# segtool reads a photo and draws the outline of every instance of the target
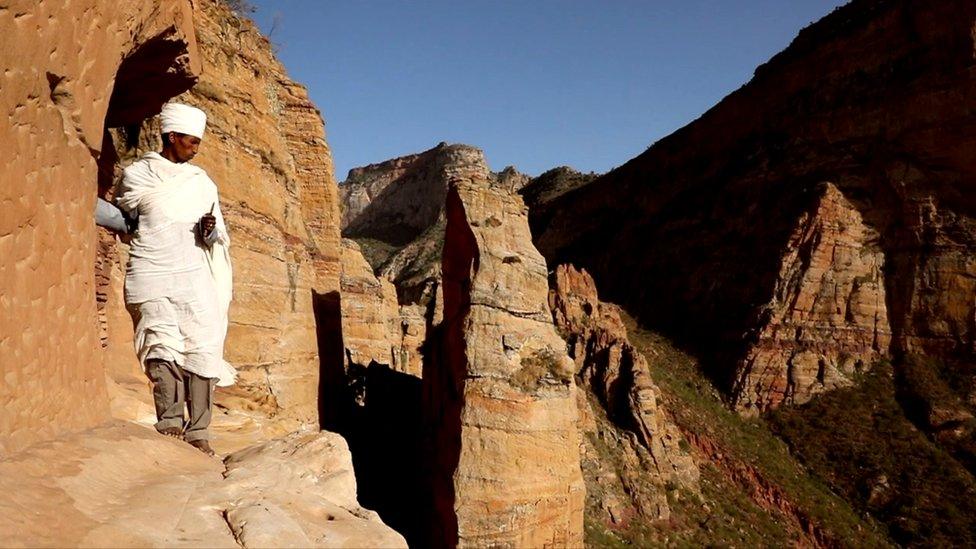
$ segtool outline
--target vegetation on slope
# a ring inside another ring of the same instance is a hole
[[[596,546],[659,543],[681,546],[699,545],[718,546],[782,546],[798,540],[824,545],[870,547],[891,546],[886,529],[874,520],[859,513],[824,482],[801,465],[783,442],[774,435],[762,419],[745,419],[730,410],[692,357],[678,350],[665,338],[638,327],[633,319],[625,317],[631,342],[647,357],[653,378],[661,390],[668,410],[700,455],[702,474],[702,498],[688,497],[675,499],[672,504],[672,517],[668,523],[632,526],[632,531],[615,533],[588,523],[588,541]]]
[[[831,486],[860,509],[868,512],[887,524],[895,541],[907,546],[976,546],[976,484],[971,474],[946,451],[926,437],[906,416],[904,409],[896,399],[896,388],[890,365],[880,365],[871,370],[855,387],[829,392],[803,406],[781,409],[770,416],[770,424],[774,431],[789,443],[794,452],[809,468],[828,480]],[[930,392],[932,385],[915,385],[918,392]],[[916,381],[924,375],[916,371]],[[921,365],[917,360],[908,367]]]

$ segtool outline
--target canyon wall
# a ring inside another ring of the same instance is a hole
[[[682,488],[691,492],[699,492],[699,469],[687,450],[688,444],[670,417],[662,398],[661,392],[652,379],[646,357],[631,344],[617,306],[600,301],[592,276],[569,265],[560,265],[552,272],[549,296],[549,303],[555,325],[567,342],[569,356],[574,360],[578,384],[586,389],[578,402],[581,413],[580,430],[585,436],[581,455],[584,471],[600,471],[596,474],[586,474],[589,513],[600,513],[604,523],[623,525],[636,515],[645,521],[668,520],[671,515],[667,492]],[[606,462],[594,442],[594,438],[603,438],[603,445],[612,449],[619,466]],[[614,427],[623,433],[612,445],[607,440],[617,437]],[[619,490],[606,488],[615,481]]]
[[[742,410],[750,413],[788,402],[802,402],[824,390],[848,384],[853,375],[883,358],[912,353],[933,355],[970,377],[976,334],[976,260],[976,202],[970,197],[976,178],[973,162],[976,88],[973,29],[976,18],[976,5],[962,0],[944,2],[856,0],[802,31],[788,48],[757,69],[753,79],[689,125],[658,142],[630,162],[584,186],[561,196],[531,218],[537,245],[551,262],[570,262],[591,271],[604,295],[695,353]]]
[[[556,332],[547,303],[547,264],[531,243],[525,206],[519,197],[506,189],[498,189],[485,177],[451,180],[446,203],[446,235],[443,254],[444,317],[438,359],[425,364],[423,381],[424,407],[433,438],[429,449],[433,496],[432,543],[439,546],[578,546],[582,545],[584,488],[579,462],[579,441],[573,361],[566,355],[565,344]]]
[[[273,54],[270,43],[250,21],[235,16],[220,1],[199,1],[193,14],[203,72],[197,85],[176,99],[199,107],[208,114],[208,128],[194,163],[204,168],[217,185],[230,237],[235,286],[224,357],[240,371],[237,385],[217,392],[218,405],[274,417],[284,429],[317,424],[320,359],[315,315],[316,297],[339,294],[339,250],[338,203],[331,158],[320,114],[301,85],[291,80]],[[109,341],[110,370],[119,374],[137,369],[131,350],[131,332],[126,312],[119,312],[125,245],[119,245],[123,256],[112,264],[116,274],[109,276],[105,293],[114,296],[104,313],[111,334],[124,334]],[[128,146],[133,140],[134,128],[115,134],[120,167],[158,145],[158,123],[151,119],[141,126],[135,147]],[[330,314],[338,317],[337,307]]]
[[[103,140],[105,127],[136,123],[157,111],[164,101],[192,86],[201,70],[189,1],[167,0],[152,3],[94,1],[66,6],[59,2],[16,1],[0,7],[0,34],[4,35],[0,103],[5,114],[0,119],[0,145],[6,151],[0,169],[4,183],[0,192],[0,332],[0,361],[4,375],[0,383],[0,453],[6,454],[67,431],[87,428],[108,418],[108,403],[96,316],[96,230],[93,215],[99,176],[98,160],[107,152]]]
[[[367,366],[373,361],[419,378],[422,372],[426,337],[440,322],[443,306],[440,286],[441,258],[445,227],[444,204],[450,181],[457,178],[504,181],[510,186],[522,185],[524,177],[512,168],[495,175],[490,172],[482,150],[467,145],[441,143],[429,150],[350,170],[348,179],[339,186],[343,235],[353,240],[344,244],[342,268],[343,292],[342,310],[344,322],[352,332],[345,334],[344,347],[346,367]],[[357,326],[356,318],[371,309],[376,321]],[[392,293],[379,289],[388,287],[394,289]],[[385,315],[382,321],[375,315]]]

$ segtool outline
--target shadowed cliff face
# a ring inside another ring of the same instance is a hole
[[[744,411],[764,410],[784,402],[802,402],[821,391],[847,384],[853,375],[879,358],[909,352],[928,354],[965,365],[973,360],[976,277],[976,201],[970,196],[976,177],[971,155],[976,139],[973,25],[976,8],[971,2],[886,2],[863,0],[850,3],[803,31],[788,49],[757,69],[754,79],[691,124],[659,142],[617,170],[559,198],[531,219],[537,244],[551,262],[571,262],[592,272],[602,293],[697,354],[711,374]]]

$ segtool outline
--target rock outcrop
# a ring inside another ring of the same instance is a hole
[[[491,176],[482,151],[470,146],[441,143],[433,149],[350,170],[348,178],[339,188],[342,212],[343,235],[355,240],[358,251],[353,251],[351,242],[344,245],[343,284],[349,286],[343,297],[342,312],[350,324],[353,312],[373,308],[376,301],[357,289],[393,283],[396,292],[384,294],[385,302],[380,306],[385,310],[390,329],[382,330],[353,328],[352,340],[344,347],[347,369],[352,365],[367,366],[371,360],[420,378],[423,365],[424,345],[430,332],[439,324],[442,313],[442,300],[440,296],[441,254],[444,238],[444,202],[450,180],[457,177],[483,179]],[[509,184],[516,185],[521,174],[513,169],[503,173]],[[361,257],[366,259],[375,275],[366,272]],[[360,353],[364,345],[377,352]]]
[[[478,149],[466,145],[441,143],[430,150],[350,170],[347,178],[340,187],[343,236],[354,238],[368,238],[382,241],[395,246],[404,246],[443,217],[444,203],[450,180],[455,177],[486,177],[488,172],[483,153]]]
[[[976,204],[969,195],[976,173],[971,156],[976,118],[968,107],[976,98],[972,29],[976,20],[976,5],[960,0],[944,2],[855,0],[802,31],[788,48],[757,69],[753,79],[688,126],[663,139],[621,167],[557,199],[532,219],[538,246],[551,262],[570,262],[591,272],[604,295],[701,357],[706,368],[744,409],[755,410],[808,399],[813,394],[845,383],[854,364],[906,353],[929,354],[956,365],[962,373],[973,358],[976,279]]]
[[[1,102],[9,112],[0,125],[0,142],[12,153],[3,165],[4,185],[0,226],[0,248],[8,259],[0,273],[0,298],[4,380],[0,381],[0,470],[0,531],[6,544],[64,546],[406,546],[403,538],[358,504],[350,450],[340,435],[318,431],[319,358],[316,323],[324,314],[315,299],[339,293],[338,201],[321,118],[302,87],[290,80],[253,24],[232,14],[223,1],[89,2],[85,9],[24,2],[0,7],[0,28],[15,46],[0,54],[3,69]],[[218,392],[213,424],[218,452],[232,452],[222,463],[151,429],[155,419],[148,382],[133,358],[131,324],[121,298],[127,247],[92,222],[95,195],[110,197],[121,166],[157,143],[159,126],[151,117],[173,96],[207,110],[210,124],[197,160],[217,182],[231,236],[236,278],[226,356],[242,373],[236,388]]]
[[[737,406],[744,409],[765,410],[784,403],[799,404],[806,402],[816,393],[849,385],[853,376],[888,355],[891,334],[886,307],[884,279],[884,256],[878,245],[878,234],[863,222],[860,214],[832,183],[826,183],[819,200],[811,211],[802,215],[789,239],[770,302],[762,310],[756,338],[737,369],[738,378],[733,389]]]
[[[553,325],[547,302],[548,285],[545,260],[531,244],[526,209],[518,195],[491,185],[487,177],[454,178],[450,185],[446,206],[447,229],[443,257],[444,316],[440,355],[432,364],[425,364],[423,383],[425,412],[433,435],[430,450],[433,490],[432,544],[439,546],[578,546],[582,545],[584,488],[580,470],[574,365]]]
[[[0,499],[0,528],[6,544],[29,546],[226,547],[406,547],[402,537],[385,526],[373,512],[361,508],[356,500],[356,484],[348,449],[342,438],[332,433],[297,433],[233,453],[222,462],[208,458],[188,445],[130,423],[118,423],[34,446],[14,458],[0,462],[0,488],[6,496]]]
[[[682,447],[683,436],[668,416],[661,401],[661,393],[651,378],[646,358],[628,341],[627,332],[616,306],[600,302],[592,276],[569,265],[559,265],[553,273],[549,301],[555,325],[566,339],[570,357],[575,360],[578,382],[604,411],[598,416],[589,409],[589,400],[580,399],[583,416],[604,417],[626,434],[613,449],[623,464],[622,470],[613,474],[586,476],[587,482],[598,483],[607,478],[617,476],[630,500],[627,505],[617,500],[612,490],[592,490],[593,495],[602,494],[603,498],[587,507],[605,510],[607,522],[619,524],[635,513],[648,520],[667,519],[671,516],[666,492],[680,487],[698,493],[699,470],[688,451]],[[582,429],[587,435],[583,457],[585,470],[598,470],[604,468],[590,437],[614,438],[615,433],[605,434],[600,432],[598,421],[582,422]]]
[[[68,431],[88,428],[107,419],[109,411],[96,319],[95,280],[96,230],[92,220],[101,157],[111,148],[102,144],[105,127],[134,123],[157,111],[163,102],[193,85],[200,71],[190,2],[174,0],[150,3],[130,1],[114,2],[98,0],[82,6],[18,1],[0,6],[0,32],[5,38],[0,56],[0,109],[0,145],[7,152],[0,164],[0,257],[0,352],[4,374],[0,386],[0,453],[7,454]]]
[[[202,64],[200,82],[176,100],[201,107],[208,115],[208,126],[199,155],[192,161],[205,169],[218,186],[222,207],[231,238],[231,253],[234,266],[234,291],[225,357],[241,372],[237,386],[218,391],[217,401],[223,406],[274,417],[287,429],[318,424],[319,356],[314,296],[339,293],[339,237],[337,193],[321,117],[302,86],[291,80],[274,56],[270,44],[250,21],[237,17],[221,2],[209,0],[198,3],[193,16]],[[158,148],[158,124],[152,119],[138,129],[115,133],[119,159],[116,170],[146,151]],[[137,370],[128,337],[108,340],[109,367],[116,377]],[[109,295],[120,296],[125,247],[119,253],[109,247],[104,259],[115,271],[99,289]],[[110,332],[131,335],[131,325],[119,299],[113,299],[102,313]],[[110,177],[104,194],[111,195]]]
[[[356,367],[367,367],[372,364],[386,365],[394,370],[421,377],[420,358],[416,355],[419,351],[415,345],[404,344],[404,339],[408,334],[408,325],[401,319],[401,311],[397,301],[397,290],[393,283],[384,277],[375,276],[370,266],[363,257],[356,242],[349,239],[342,239],[341,307],[343,323],[343,340],[347,375],[353,375],[349,370]]]
[[[428,335],[440,322],[442,316],[441,275],[441,254],[445,231],[444,202],[450,180],[459,178],[488,179],[496,188],[517,192],[533,180],[510,165],[500,172],[490,172],[482,150],[467,145],[441,143],[429,150],[350,170],[347,180],[340,185],[343,235],[357,242],[360,253],[372,267],[378,281],[366,285],[380,284],[380,280],[389,280],[396,286],[396,301],[399,305],[399,320],[392,320],[390,324],[400,326],[390,332],[371,331],[375,338],[370,344],[364,341],[345,346],[347,362],[361,344],[384,349],[390,341],[397,341],[399,346],[392,359],[375,360],[381,364],[391,365],[395,370],[419,376],[422,369],[424,343]],[[354,280],[366,281],[360,261],[346,243],[344,253],[349,265],[344,264],[344,276],[355,286]],[[344,295],[343,311],[358,310],[371,305],[356,302],[360,293],[354,289],[349,295]],[[353,358],[352,363],[369,364],[364,354],[362,360]],[[392,313],[393,304],[383,306]]]

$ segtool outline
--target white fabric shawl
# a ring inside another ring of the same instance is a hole
[[[182,355],[184,348],[179,332],[167,331],[163,325],[148,338],[145,330],[153,330],[152,318],[138,324],[135,335],[136,351],[144,367],[150,344],[158,345],[161,341],[183,368],[204,377],[217,378],[219,386],[232,385],[236,378],[236,370],[223,359],[223,345],[226,335],[229,305],[232,298],[232,271],[229,250],[230,243],[220,208],[216,186],[203,169],[188,163],[174,163],[152,151],[125,169],[116,200],[118,206],[140,221],[132,242],[126,275],[125,298],[127,304],[136,305],[156,300],[169,300],[190,311],[196,325],[203,325],[215,336],[207,340],[214,342],[200,356],[213,357],[187,362]],[[196,224],[211,208],[217,220],[212,246],[201,246],[197,240]],[[215,294],[217,303],[216,314],[212,305]],[[200,276],[205,271],[209,276]]]

